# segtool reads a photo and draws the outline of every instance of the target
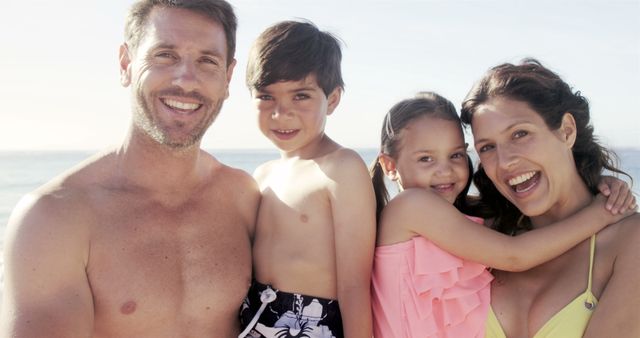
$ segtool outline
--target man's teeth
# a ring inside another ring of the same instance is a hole
[[[197,109],[200,105],[200,104],[191,103],[187,103],[169,99],[165,99],[164,102],[167,105],[173,108],[184,110],[193,110]]]
[[[531,172],[523,174],[511,179],[508,181],[509,185],[514,186],[518,184],[522,183],[528,180],[534,176],[535,174],[535,172]]]

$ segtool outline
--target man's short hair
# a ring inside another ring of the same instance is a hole
[[[232,7],[229,3],[224,0],[139,0],[132,5],[126,17],[125,30],[125,41],[134,51],[144,36],[148,18],[153,8],[157,7],[170,8],[180,8],[189,10],[201,14],[218,23],[223,27],[225,34],[227,46],[227,64],[230,64],[234,59],[236,43],[236,38],[237,20]]]
[[[336,88],[344,89],[344,84],[341,73],[341,61],[342,55],[339,41],[331,33],[320,31],[312,22],[283,21],[268,28],[258,37],[253,46],[249,56],[246,75],[246,84],[251,89],[260,89],[279,81],[299,81],[314,73],[318,84],[327,96]]]

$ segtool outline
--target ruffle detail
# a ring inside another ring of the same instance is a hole
[[[413,245],[413,253],[407,253],[406,257],[408,269],[401,278],[403,286],[401,293],[404,315],[408,323],[406,332],[408,337],[436,337],[440,338],[469,337],[484,337],[484,328],[490,302],[490,283],[493,277],[483,265],[463,260],[446,252],[427,239],[419,236],[412,239]]]

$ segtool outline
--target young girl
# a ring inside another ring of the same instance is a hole
[[[460,210],[469,210],[466,194],[471,183],[471,163],[467,154],[460,120],[452,103],[435,93],[421,93],[415,98],[402,101],[394,106],[385,117],[382,130],[381,152],[371,171],[377,199],[379,221],[372,279],[372,301],[375,338],[404,337],[483,337],[490,299],[490,284],[492,277],[485,266],[502,270],[519,271],[526,270],[559,255],[611,223],[630,215],[630,211],[623,213],[635,200],[620,208],[621,213],[608,212],[603,197],[598,197],[587,207],[562,222],[514,237],[508,236],[483,226],[481,219],[463,215]],[[398,183],[400,192],[389,202],[383,175]],[[514,190],[526,191],[526,175],[506,178]],[[625,200],[624,196],[616,200]]]

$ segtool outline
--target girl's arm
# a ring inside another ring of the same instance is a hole
[[[615,222],[632,213],[614,215],[605,209],[603,197],[597,198],[588,206],[562,221],[513,237],[500,233],[469,220],[452,205],[433,192],[422,189],[408,189],[396,196],[386,207],[381,218],[381,222],[395,222],[386,226],[404,227],[408,230],[427,238],[443,249],[459,257],[502,270],[511,271],[523,271],[556,257],[600,230],[607,225]]]
[[[614,214],[619,213],[625,213],[627,210],[636,208],[636,199],[628,184],[622,180],[612,176],[602,176],[598,185],[598,189],[603,196],[607,196],[606,209],[610,211]]]

